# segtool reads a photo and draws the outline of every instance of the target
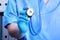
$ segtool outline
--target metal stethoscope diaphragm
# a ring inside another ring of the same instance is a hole
[[[33,8],[29,8],[28,10],[27,8],[27,15],[31,17],[34,13],[34,12]]]

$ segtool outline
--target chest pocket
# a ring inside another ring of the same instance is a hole
[[[43,14],[47,13],[45,14],[47,14],[55,11],[60,5],[60,1],[58,0],[53,0],[55,1],[49,0],[49,2],[45,5],[44,6],[42,12],[43,10]]]

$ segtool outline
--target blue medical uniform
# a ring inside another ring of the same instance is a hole
[[[34,26],[38,25],[36,24],[38,23],[34,23],[38,20],[36,19],[37,17],[38,16],[40,15],[41,20],[40,18],[41,22],[41,30],[38,35],[34,36],[31,34],[29,30],[28,31],[26,34],[27,39],[30,40],[60,40],[60,30],[59,32],[60,28],[60,0],[48,0],[50,1],[46,4],[44,4],[43,0],[8,0],[8,3],[6,9],[4,13],[4,26],[5,26],[9,23],[17,23],[18,19],[17,21],[20,11],[24,9],[22,8],[27,8],[25,7],[29,8],[33,8],[34,10],[34,15],[32,16],[32,20],[34,30],[36,31],[38,28],[38,27],[35,28]],[[39,13],[40,13],[40,14],[39,15]],[[37,16],[36,17],[36,15],[37,15]]]

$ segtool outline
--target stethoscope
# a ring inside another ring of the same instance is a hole
[[[32,17],[34,14],[34,9],[32,8],[28,8],[27,10],[27,14],[30,18],[29,25],[29,30],[31,34],[31,35],[35,36],[39,34],[41,30],[41,18],[39,17],[41,17],[40,12],[40,10],[39,12],[39,16],[38,16],[40,21],[39,22],[38,24],[40,24],[40,25],[37,25],[38,29],[37,31],[34,30],[32,22]],[[39,6],[40,7],[40,4],[39,4],[41,0],[39,0],[38,4]],[[39,10],[41,9],[39,7]],[[37,21],[38,23],[38,18]],[[36,17],[37,17],[37,16],[36,15]]]
[[[30,18],[29,24],[29,28],[30,32],[33,36],[38,35],[41,29],[42,28],[38,25],[37,27],[39,28],[37,32],[36,33],[33,27],[32,20],[31,16],[32,17],[34,13],[34,12],[33,8],[29,8],[28,10],[27,8],[27,14]],[[41,19],[40,18],[40,20],[41,20]]]
[[[41,25],[36,26],[38,27],[38,30],[36,31],[34,30],[34,28],[33,29],[32,18],[31,17],[33,16],[34,12],[33,8],[29,8],[29,9],[27,9],[27,14],[30,17],[30,21],[29,21],[29,29],[31,34],[34,36],[38,35],[40,33],[40,30],[41,30]],[[39,20],[42,20],[40,19],[40,14],[39,14]],[[40,24],[40,22],[38,24]],[[38,20],[38,19],[37,19]],[[38,22],[38,21],[37,21]]]

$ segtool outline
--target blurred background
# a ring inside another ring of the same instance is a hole
[[[6,30],[3,26],[3,14],[5,9],[7,5],[8,0],[0,0],[0,40],[16,40],[16,39],[9,36],[7,29]]]

